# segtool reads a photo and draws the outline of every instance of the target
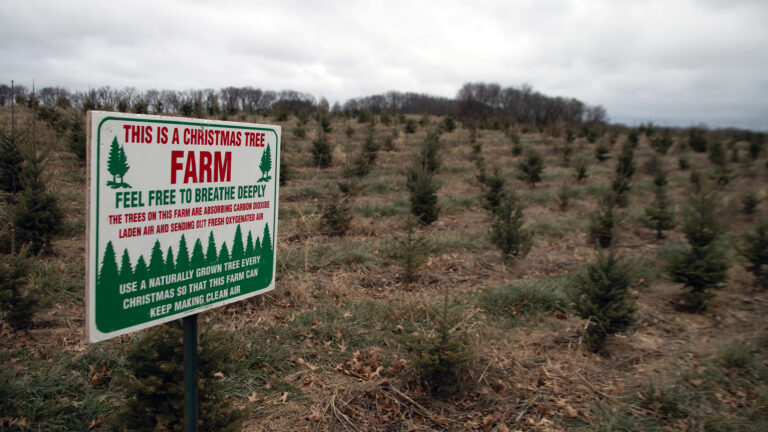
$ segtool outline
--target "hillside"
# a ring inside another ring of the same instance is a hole
[[[281,124],[284,185],[280,187],[277,288],[270,294],[200,314],[201,333],[224,335],[223,349],[231,354],[225,369],[212,371],[209,378],[221,385],[225,405],[240,412],[241,431],[336,430],[763,430],[768,424],[768,335],[764,318],[768,312],[768,293],[756,286],[739,253],[745,233],[768,216],[768,203],[759,202],[753,214],[745,214],[743,202],[748,194],[768,199],[768,176],[765,151],[751,158],[749,137],[718,132],[705,133],[710,152],[696,152],[689,147],[689,130],[670,130],[671,149],[657,155],[668,180],[667,189],[676,224],[661,241],[644,223],[647,207],[654,201],[653,144],[665,131],[649,129],[641,131],[601,125],[513,126],[504,130],[474,129],[457,121],[454,131],[441,129],[438,152],[442,164],[437,173],[439,216],[434,223],[414,229],[431,249],[414,281],[407,282],[395,252],[402,251],[410,209],[407,172],[428,136],[446,122],[445,116],[373,115],[373,141],[381,146],[367,175],[348,175],[368,136],[369,118],[330,117],[331,165],[316,168],[311,150],[320,130],[316,117],[275,120],[274,116],[238,113],[228,120]],[[64,213],[64,224],[50,251],[33,258],[24,291],[40,301],[29,330],[17,330],[4,321],[0,335],[0,425],[9,430],[107,430],[110,415],[126,404],[121,375],[129,375],[126,353],[150,330],[93,345],[84,342],[85,165],[70,149],[68,120],[82,113],[65,112],[57,123],[40,120],[31,125],[32,111],[17,107],[17,122],[48,156],[47,186]],[[639,139],[633,149],[636,168],[612,248],[631,268],[630,296],[636,304],[635,320],[626,331],[608,337],[605,347],[594,353],[583,340],[589,322],[576,314],[572,290],[579,275],[606,250],[593,245],[588,236],[591,216],[614,180],[618,157],[632,134]],[[664,267],[686,247],[680,221],[692,193],[691,172],[698,172],[719,203],[716,216],[725,229],[720,242],[730,265],[727,281],[700,312],[682,311],[682,284],[671,282]],[[533,231],[531,253],[519,258],[505,258],[489,238],[494,216],[486,208],[486,188],[478,179],[480,165],[488,175],[496,168],[523,205],[524,228]],[[13,198],[5,193],[0,214],[3,260],[11,262],[11,249],[17,249],[10,226]],[[335,235],[322,212],[335,195],[352,217],[343,235]],[[518,178],[518,166],[533,150],[544,158],[542,179],[532,186]],[[719,169],[709,158],[715,143],[722,143],[728,155]],[[4,133],[10,130],[10,109],[3,107],[0,116]],[[598,162],[594,151],[602,145],[608,149],[607,160]],[[587,178],[577,181],[578,165],[586,167]],[[442,347],[445,357],[435,366],[434,353]],[[565,187],[571,199],[567,206],[562,203]]]

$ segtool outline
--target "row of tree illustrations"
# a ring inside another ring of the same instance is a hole
[[[198,238],[193,247],[191,255],[184,235],[181,236],[178,246],[178,251],[175,255],[171,245],[164,254],[158,240],[155,241],[148,264],[142,254],[134,267],[127,249],[123,250],[119,267],[117,261],[117,256],[111,241],[107,243],[98,277],[99,286],[109,286],[113,284],[115,291],[117,287],[116,282],[138,281],[167,274],[177,273],[210,265],[219,264],[240,259],[260,256],[259,271],[271,271],[272,265],[273,247],[268,224],[265,225],[263,236],[254,240],[250,230],[244,242],[241,227],[238,223],[231,248],[224,242],[217,248],[213,232],[209,234],[207,246],[204,251],[203,242]]]

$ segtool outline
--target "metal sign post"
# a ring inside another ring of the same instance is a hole
[[[185,393],[185,432],[197,432],[198,382],[198,349],[197,314],[183,318],[184,338],[184,371]]]

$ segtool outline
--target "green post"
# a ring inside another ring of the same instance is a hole
[[[197,432],[198,378],[198,346],[197,323],[197,315],[195,314],[183,318],[184,336],[184,370],[185,392],[185,432]]]

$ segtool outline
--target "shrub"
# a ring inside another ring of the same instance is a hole
[[[532,245],[532,232],[524,228],[523,213],[523,205],[520,199],[514,193],[502,195],[501,202],[494,213],[495,218],[491,228],[490,234],[492,243],[500,249],[505,259],[524,258],[529,252]]]
[[[683,155],[678,158],[678,165],[681,171],[682,170],[686,170],[690,168],[690,161],[688,157],[684,155]]]
[[[361,152],[355,160],[354,166],[349,170],[347,174],[359,177],[364,177],[371,171],[377,158],[377,153],[380,147],[373,139],[373,130],[370,130],[365,142],[364,143]]]
[[[332,161],[332,155],[331,148],[327,136],[321,132],[313,142],[311,151],[312,151],[314,165],[322,168],[326,168],[330,166]]]
[[[416,232],[417,219],[409,218],[406,227],[406,234],[403,236],[395,237],[391,249],[390,257],[396,261],[401,267],[403,271],[403,278],[406,283],[414,282],[417,278],[418,274],[426,263],[431,250],[431,246],[428,239]]]
[[[589,320],[584,336],[584,340],[589,348],[594,351],[598,351],[604,346],[607,336],[627,330],[634,321],[634,316],[636,308],[629,289],[632,282],[632,276],[630,267],[627,262],[619,258],[611,251],[607,256],[599,255],[596,261],[586,266],[585,270],[574,279],[571,295],[574,305],[575,312],[581,317]]]
[[[727,278],[728,265],[721,246],[718,241],[721,234],[721,227],[716,215],[717,203],[715,195],[700,188],[689,201],[685,212],[682,230],[688,243],[688,249],[671,258],[668,267],[668,271],[674,282],[682,283],[686,291],[683,295],[683,306],[688,310],[697,312],[705,309],[707,300],[713,296],[710,291],[714,289],[721,289]]]
[[[748,262],[745,265],[746,270],[754,276],[756,285],[764,289],[768,287],[768,222],[763,221],[752,230],[745,233],[742,238],[743,247],[739,249],[739,254]]]
[[[326,133],[330,133],[332,131],[332,127],[331,122],[329,118],[325,116],[322,116],[319,121],[322,132]]]
[[[114,431],[131,430],[151,431],[160,430],[184,431],[184,423],[179,420],[184,406],[183,357],[184,351],[183,332],[177,323],[147,329],[142,336],[132,343],[126,356],[125,374],[116,375],[115,382],[125,393],[125,405],[110,419],[109,429]],[[198,425],[202,431],[229,431],[240,430],[240,413],[232,408],[231,402],[224,397],[222,383],[214,374],[229,373],[232,369],[234,347],[229,339],[218,332],[201,332],[198,363],[199,384],[198,403]]]
[[[456,125],[454,117],[449,115],[444,118],[441,124],[441,127],[445,132],[449,133],[454,131],[456,127]]]
[[[20,253],[0,264],[0,308],[4,313],[4,320],[16,329],[24,330],[31,326],[33,315],[39,306],[37,298],[33,293],[27,292],[27,277],[30,271],[30,267],[29,262],[24,253]]]
[[[517,166],[519,172],[517,178],[528,183],[533,188],[535,184],[541,181],[541,177],[544,167],[544,159],[536,152],[531,149],[526,158],[518,163]]]

